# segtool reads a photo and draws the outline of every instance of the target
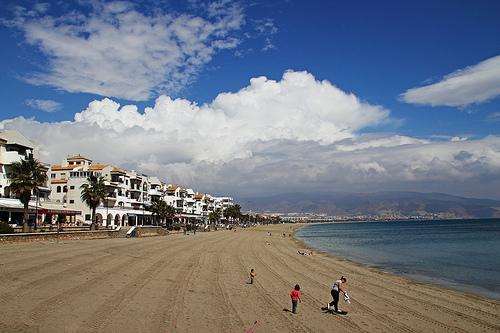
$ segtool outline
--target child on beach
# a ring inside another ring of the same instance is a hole
[[[294,288],[291,292],[290,295],[292,302],[292,313],[297,313],[297,308],[298,302],[301,302],[300,293],[300,287],[297,283]]]
[[[346,283],[346,278],[342,276],[340,279],[335,281],[331,291],[331,294],[333,298],[333,301],[327,304],[327,308],[330,312],[332,305],[334,308],[335,312],[339,312],[338,308],[339,296],[341,291],[345,296],[346,292],[344,288],[344,283]]]
[[[251,268],[250,275],[250,284],[253,284],[254,278],[256,277],[256,273],[253,268],[252,270]]]

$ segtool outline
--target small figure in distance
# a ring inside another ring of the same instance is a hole
[[[296,314],[297,312],[298,301],[299,302],[301,302],[300,293],[300,287],[297,283],[294,288],[291,292],[290,295],[292,302],[292,313]]]
[[[250,284],[253,284],[254,278],[256,277],[256,273],[253,268],[252,268],[250,272]]]
[[[344,288],[344,284],[348,281],[347,280],[346,278],[342,276],[341,278],[335,281],[331,291],[331,294],[333,298],[333,301],[327,304],[327,308],[330,312],[333,305],[335,313],[336,312],[343,312],[338,310],[338,305],[340,292],[342,292],[345,296],[346,292]]]

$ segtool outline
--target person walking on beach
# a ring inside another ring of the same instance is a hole
[[[256,273],[253,268],[252,270],[251,268],[250,275],[250,284],[253,284],[254,278],[256,277]]]
[[[301,302],[300,293],[300,287],[297,283],[292,291],[291,291],[290,295],[292,302],[292,313],[296,314],[297,312],[297,308],[298,302]]]
[[[341,291],[345,296],[346,292],[344,288],[344,284],[347,282],[346,278],[342,276],[339,280],[336,280],[332,288],[331,292],[332,298],[333,296],[333,301],[327,304],[327,308],[330,312],[332,305],[334,308],[335,312],[339,312],[338,308],[339,296]]]

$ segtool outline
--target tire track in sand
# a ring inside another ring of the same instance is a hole
[[[202,257],[199,252],[205,253],[203,250],[212,245],[217,243],[220,239],[216,238],[215,239],[202,242],[201,244],[197,243],[191,245],[189,258],[184,259],[181,268],[174,278],[175,285],[168,289],[166,288],[162,293],[161,299],[168,300],[168,306],[160,307],[156,309],[151,318],[151,332],[175,332],[177,327],[177,321],[178,315],[181,311],[182,306],[188,286],[196,272],[201,269],[200,264],[202,261]],[[199,246],[202,249],[198,250]]]
[[[220,249],[217,255],[217,263],[215,277],[215,281],[218,289],[223,298],[224,303],[229,310],[230,311],[223,311],[224,320],[223,321],[223,332],[229,332],[231,328],[226,326],[231,322],[231,317],[235,317],[239,323],[240,326],[243,330],[245,323],[244,321],[233,304],[229,295],[226,289],[221,281],[220,277],[224,269],[221,258],[222,254],[227,252],[224,250],[229,247],[229,245],[236,242],[238,240],[234,237],[232,237],[231,241],[226,243],[222,249]]]
[[[96,254],[98,255],[90,257],[84,262],[77,265],[72,265],[71,263],[75,257],[82,255],[80,254],[68,257],[64,259],[71,265],[69,268],[54,272],[46,275],[34,280],[28,281],[22,281],[23,285],[17,288],[10,290],[8,293],[0,294],[0,305],[5,305],[9,303],[13,297],[20,297],[33,291],[25,287],[28,285],[36,285],[39,289],[45,286],[50,287],[54,280],[63,274],[77,273],[86,269],[94,262],[98,260],[100,266],[117,257],[105,252]],[[59,260],[54,260],[47,263],[44,263],[25,269],[8,273],[16,276],[30,274],[34,276],[38,276],[37,271],[41,267],[49,266],[50,264],[58,261]],[[141,244],[134,243],[136,244],[124,244],[112,247],[109,249],[126,249],[129,251],[142,246]],[[87,251],[85,255],[93,254],[94,251]],[[105,249],[105,246],[101,249],[96,249],[95,251]]]
[[[54,312],[55,308],[64,306],[70,304],[75,297],[89,292],[93,286],[100,284],[114,277],[113,274],[133,269],[133,262],[137,260],[134,256],[133,258],[128,257],[125,261],[119,261],[117,264],[113,265],[97,275],[89,279],[82,283],[58,293],[48,299],[37,305],[35,309],[31,311],[28,316],[33,323],[41,323],[49,314]],[[146,251],[142,255],[146,256],[157,251],[160,248],[164,246],[164,242],[160,242],[154,247],[149,247],[145,249]],[[119,259],[123,259],[123,257],[115,257]]]
[[[112,317],[121,310],[125,302],[129,301],[139,293],[140,293],[145,286],[162,271],[167,268],[168,258],[163,257],[158,260],[154,261],[148,268],[131,281],[122,287],[116,292],[103,304],[95,310],[91,316],[92,320],[89,324],[89,327],[85,327],[81,332],[104,332],[111,323],[108,319]]]

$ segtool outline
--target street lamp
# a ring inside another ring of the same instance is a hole
[[[37,227],[38,211],[38,196],[39,198],[38,190],[35,190],[36,195],[35,210],[35,215],[34,228],[36,231]]]

